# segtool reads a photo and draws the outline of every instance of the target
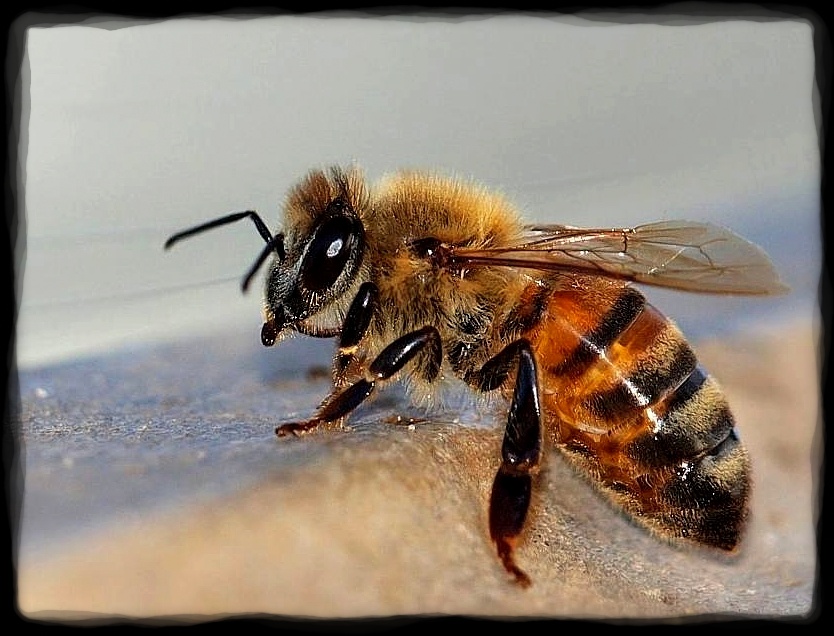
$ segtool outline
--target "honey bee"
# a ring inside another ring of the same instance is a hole
[[[194,234],[248,217],[267,244],[243,279],[243,291],[266,260],[272,258],[265,286],[262,344],[270,346],[290,332],[338,340],[332,365],[333,390],[310,419],[277,426],[277,436],[298,435],[324,424],[338,425],[379,387],[408,373],[409,387],[419,395],[429,395],[443,375],[451,373],[477,392],[501,392],[510,406],[489,504],[489,533],[505,570],[524,587],[531,582],[513,556],[527,517],[535,473],[541,468],[543,439],[549,439],[603,493],[638,522],[663,538],[688,540],[731,552],[738,544],[747,515],[750,486],[748,454],[738,435],[730,408],[716,381],[699,366],[696,356],[677,326],[653,307],[631,282],[690,291],[726,294],[771,294],[785,290],[763,250],[724,228],[699,222],[663,221],[625,229],[523,224],[515,207],[501,195],[476,184],[417,171],[398,171],[371,188],[357,167],[312,171],[289,191],[284,208],[284,233],[273,235],[254,210],[231,214],[170,236],[165,248]]]

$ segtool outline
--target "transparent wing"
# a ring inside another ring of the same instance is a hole
[[[780,280],[770,260],[762,249],[725,228],[707,223],[683,221],[664,221],[628,228],[592,229],[558,225],[529,226],[517,242],[511,245],[484,249],[450,248],[450,261],[457,266],[500,266],[593,274],[646,284],[697,292],[737,294],[772,294],[785,292],[787,288]]]

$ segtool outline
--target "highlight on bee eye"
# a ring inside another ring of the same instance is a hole
[[[606,499],[656,536],[733,552],[742,539],[749,508],[750,460],[726,398],[673,321],[652,306],[636,284],[713,294],[771,295],[787,291],[763,249],[725,228],[697,221],[669,220],[632,227],[595,228],[525,224],[513,203],[479,185],[420,171],[398,171],[370,185],[357,167],[312,171],[288,191],[281,231],[273,234],[255,211],[235,212],[172,235],[165,246],[248,217],[266,244],[243,277],[244,291],[265,263],[263,345],[272,346],[289,332],[335,340],[331,393],[307,419],[277,425],[276,435],[290,437],[345,423],[353,411],[391,382],[407,378],[409,390],[419,397],[433,394],[444,376],[457,377],[475,394],[498,393],[508,402],[503,442],[494,452],[499,465],[485,506],[497,567],[524,588],[533,582],[517,560],[547,440]]]

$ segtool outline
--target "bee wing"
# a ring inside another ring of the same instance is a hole
[[[629,228],[580,228],[560,225],[528,226],[518,242],[511,245],[484,249],[450,248],[451,261],[456,265],[475,266],[500,266],[592,274],[657,286],[697,292],[762,295],[785,292],[787,288],[780,280],[771,262],[762,249],[725,228],[707,223],[683,221],[662,221]]]

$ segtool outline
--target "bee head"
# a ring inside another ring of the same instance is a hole
[[[343,297],[351,287],[361,266],[365,245],[365,232],[360,215],[369,204],[363,178],[357,170],[346,172],[334,167],[327,174],[322,171],[313,171],[289,192],[285,206],[285,236],[281,239],[267,276],[264,301],[266,318],[262,333],[263,344],[270,347],[284,328],[316,315]]]

